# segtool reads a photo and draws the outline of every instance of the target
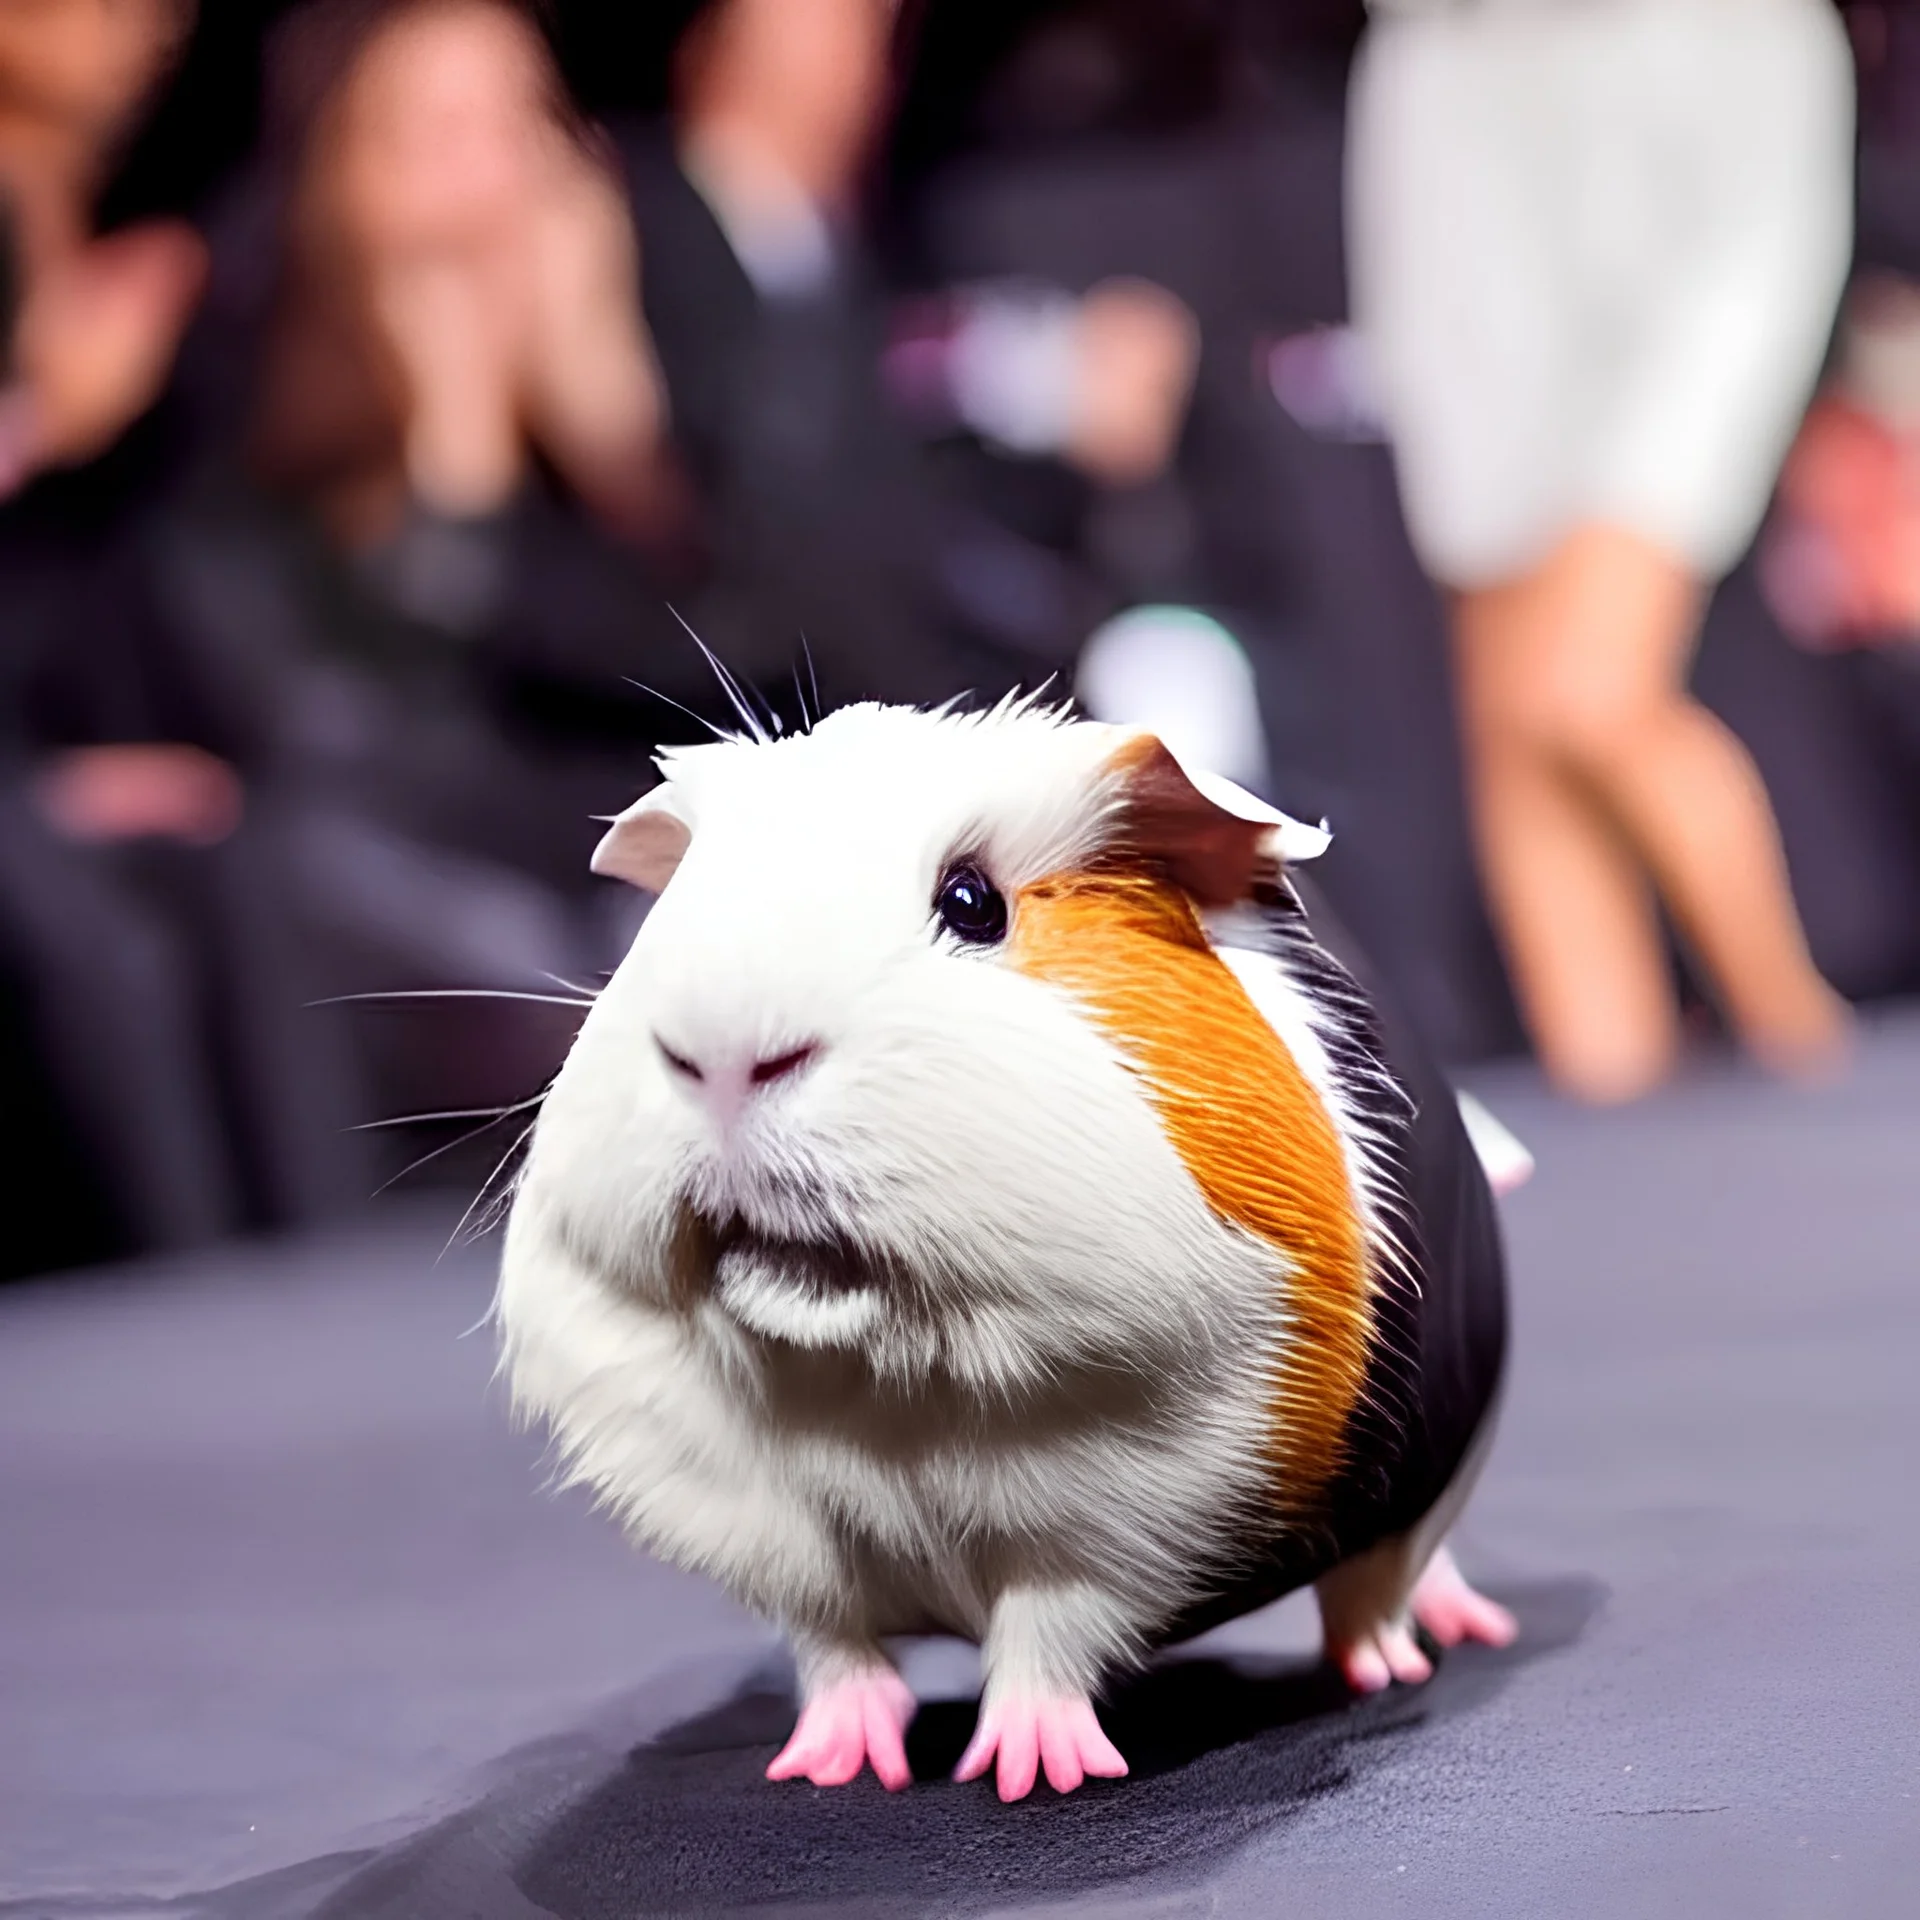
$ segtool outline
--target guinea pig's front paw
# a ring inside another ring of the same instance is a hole
[[[838,1786],[852,1781],[867,1762],[889,1792],[910,1786],[912,1778],[904,1747],[904,1733],[916,1710],[915,1697],[897,1673],[885,1668],[840,1682],[805,1702],[791,1740],[765,1771],[769,1781],[803,1776],[817,1786]]]
[[[1035,1784],[1037,1770],[1043,1768],[1048,1782],[1062,1794],[1078,1787],[1087,1776],[1115,1778],[1127,1775],[1128,1765],[1101,1728],[1091,1702],[1085,1697],[1043,1698],[1009,1695],[990,1699],[983,1705],[975,1733],[955,1772],[955,1780],[968,1781],[981,1776],[997,1756],[997,1790],[1003,1803],[1023,1799]]]

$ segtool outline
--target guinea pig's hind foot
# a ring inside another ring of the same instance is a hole
[[[1384,1541],[1336,1566],[1315,1584],[1322,1619],[1324,1655],[1356,1693],[1381,1692],[1396,1681],[1416,1685],[1431,1678],[1432,1664],[1415,1640],[1406,1604],[1419,1546],[1411,1535],[1400,1535]]]
[[[1383,1691],[1394,1681],[1420,1685],[1432,1676],[1432,1664],[1418,1646],[1408,1625],[1397,1623],[1378,1625],[1351,1638],[1326,1638],[1325,1655],[1355,1692],[1367,1694]]]
[[[1118,1778],[1128,1773],[1127,1763],[1103,1732],[1091,1701],[1084,1696],[1041,1698],[1006,1694],[984,1702],[974,1736],[954,1773],[957,1782],[979,1778],[997,1758],[996,1786],[1002,1802],[1020,1801],[1032,1790],[1040,1770],[1057,1792],[1066,1793],[1081,1785],[1086,1777]]]
[[[1443,1545],[1435,1551],[1410,1596],[1410,1609],[1421,1627],[1442,1647],[1452,1647],[1470,1640],[1499,1648],[1512,1644],[1518,1633],[1518,1623],[1510,1611],[1474,1589],[1463,1576],[1449,1548]]]
[[[901,1677],[890,1669],[880,1669],[838,1682],[805,1702],[792,1737],[765,1771],[769,1781],[803,1776],[817,1786],[837,1786],[851,1782],[868,1763],[888,1791],[899,1791],[913,1783],[903,1735],[917,1708],[914,1696]]]

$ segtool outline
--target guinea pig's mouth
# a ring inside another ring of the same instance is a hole
[[[735,1215],[711,1229],[713,1293],[720,1306],[742,1324],[766,1336],[804,1346],[827,1347],[850,1344],[875,1323],[882,1309],[883,1274],[845,1239],[800,1240],[767,1234]]]

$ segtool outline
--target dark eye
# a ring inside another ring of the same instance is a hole
[[[975,865],[963,864],[951,868],[944,876],[935,895],[934,910],[942,926],[962,942],[978,945],[995,945],[1005,937],[1009,919],[1006,900]]]

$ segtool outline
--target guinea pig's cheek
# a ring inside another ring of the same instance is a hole
[[[650,1033],[645,987],[634,970],[622,968],[590,1011],[541,1109],[526,1173],[570,1223],[571,1230],[592,1243],[596,1267],[650,1262],[669,1234],[690,1149],[688,1118],[677,1106]]]

